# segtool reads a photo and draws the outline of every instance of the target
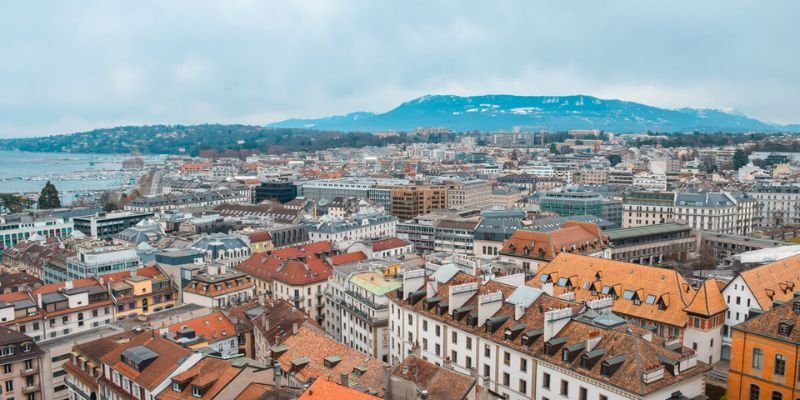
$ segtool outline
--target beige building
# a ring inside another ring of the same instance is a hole
[[[490,202],[492,198],[492,188],[490,183],[484,180],[474,179],[473,180],[457,181],[447,181],[443,183],[448,187],[448,207],[455,209],[480,209],[486,207]]]
[[[404,186],[402,187],[396,187],[391,190],[391,213],[396,216],[402,221],[405,221],[430,212],[436,210],[444,209],[448,208],[448,188],[441,186]]]
[[[24,399],[33,400],[44,399],[42,390],[41,364],[43,352],[29,336],[4,327],[0,327],[0,363],[2,367],[0,371],[1,392],[5,399]]]

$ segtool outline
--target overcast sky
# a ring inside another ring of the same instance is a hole
[[[427,94],[477,95],[482,94],[559,95],[584,94],[644,102],[655,106],[731,108],[765,121],[781,123],[800,122],[800,1],[607,1],[564,2],[502,1],[235,1],[136,1],[36,1],[0,2],[0,137],[36,136],[131,124],[176,123],[232,123],[263,124],[293,117],[315,117],[358,111],[384,112],[410,99]]]

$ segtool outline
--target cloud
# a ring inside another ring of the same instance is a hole
[[[0,122],[0,137],[36,135],[110,126],[116,123],[266,123],[290,117],[311,117],[360,111],[383,112],[417,96],[434,93],[468,95],[494,93],[537,95],[585,94],[639,101],[658,106],[730,107],[754,117],[779,123],[800,122],[796,105],[800,103],[800,75],[794,70],[800,59],[796,49],[794,16],[800,15],[800,3],[789,0],[770,2],[770,6],[746,1],[601,2],[581,1],[566,6],[557,2],[406,1],[402,2],[346,1],[149,1],[135,2],[82,2],[79,7],[58,2],[0,3]]]

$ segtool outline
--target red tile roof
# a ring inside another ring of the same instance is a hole
[[[374,400],[378,398],[362,392],[361,392],[324,379],[318,379],[307,389],[299,399],[300,400],[339,400],[343,399],[354,400]]]
[[[148,331],[134,337],[128,342],[116,347],[101,357],[101,361],[108,365],[146,389],[152,391],[172,373],[179,365],[179,360],[190,355],[191,351],[179,345],[152,333]],[[122,361],[121,354],[126,350],[138,346],[143,346],[153,351],[159,355],[155,360],[141,371],[137,371]]]
[[[226,338],[232,337],[236,335],[236,328],[232,321],[220,311],[208,315],[192,319],[174,324],[168,327],[169,332],[175,332],[184,327],[194,330],[197,335],[202,337],[211,342]]]
[[[334,266],[343,265],[365,260],[368,258],[362,251],[358,251],[353,253],[347,253],[339,255],[332,256],[330,259],[331,264]]]
[[[398,238],[389,238],[387,239],[379,240],[372,243],[372,251],[376,252],[381,251],[403,247],[409,245],[408,241]]]
[[[251,243],[258,243],[265,242],[271,240],[271,236],[269,232],[265,231],[258,231],[256,232],[252,232],[247,234],[248,237]]]
[[[274,256],[282,259],[295,258],[303,256],[310,257],[317,257],[319,253],[331,251],[332,247],[331,243],[327,241],[321,241],[304,245],[287,247],[273,250],[271,254]]]

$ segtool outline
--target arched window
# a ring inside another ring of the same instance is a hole
[[[782,400],[783,398],[782,393],[777,391],[773,391],[771,396],[771,400]]]
[[[759,400],[760,393],[760,389],[758,385],[754,384],[750,384],[749,395],[749,400]]]

